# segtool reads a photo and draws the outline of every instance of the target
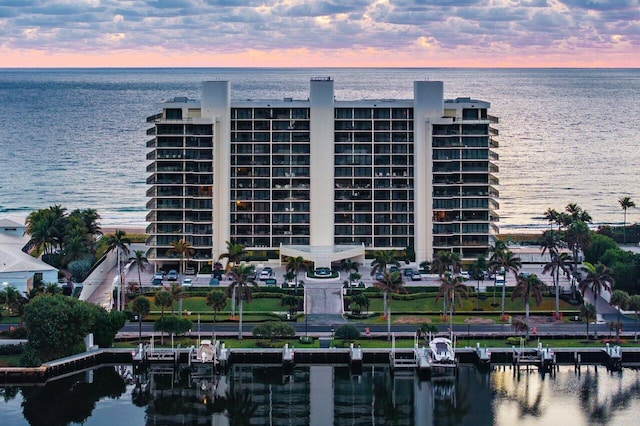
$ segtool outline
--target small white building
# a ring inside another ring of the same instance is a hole
[[[15,287],[18,291],[23,292],[30,290],[33,286],[33,283],[36,278],[41,278],[44,283],[58,283],[58,270],[24,252],[23,249],[29,241],[29,237],[25,232],[26,228],[23,218],[6,216],[0,217],[0,284],[2,287],[11,286]]]

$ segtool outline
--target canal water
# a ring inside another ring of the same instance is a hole
[[[41,425],[52,426],[73,424],[96,425],[396,425],[580,425],[606,424],[617,425],[637,424],[637,414],[640,409],[640,371],[628,369],[618,373],[608,372],[605,368],[583,367],[579,372],[565,366],[552,375],[542,375],[535,369],[514,374],[514,370],[498,368],[488,374],[471,367],[461,367],[456,377],[433,377],[427,381],[410,372],[391,374],[387,366],[366,367],[359,373],[348,368],[322,365],[298,367],[288,371],[275,367],[236,365],[227,374],[217,375],[205,367],[178,374],[171,370],[154,370],[141,375],[133,375],[130,366],[107,366],[53,381],[44,386],[14,387],[0,388],[0,425]]]

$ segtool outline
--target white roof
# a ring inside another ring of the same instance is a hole
[[[13,272],[38,271],[55,271],[57,269],[25,253],[19,248],[12,246],[0,245],[0,274]]]
[[[18,216],[4,216],[0,218],[0,228],[26,228],[25,222],[25,218]]]

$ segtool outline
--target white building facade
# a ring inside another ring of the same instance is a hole
[[[184,238],[196,249],[192,259],[198,266],[210,262],[226,251],[226,240],[244,244],[255,257],[278,259],[281,253],[299,254],[323,267],[343,257],[355,258],[379,249],[413,250],[417,261],[430,260],[438,250],[451,250],[470,260],[486,254],[497,230],[497,177],[496,130],[490,126],[498,120],[488,114],[489,103],[468,98],[444,99],[442,82],[414,81],[414,98],[409,100],[335,100],[332,78],[311,78],[309,99],[296,99],[232,101],[230,81],[203,82],[200,102],[180,97],[163,103],[160,112],[146,120],[154,125],[149,129],[148,202],[149,257],[161,265],[178,261],[166,254],[172,242]]]

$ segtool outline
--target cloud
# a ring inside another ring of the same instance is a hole
[[[640,67],[640,12],[638,0],[287,0],[4,0],[0,6],[0,46],[10,52],[28,52],[38,50],[74,55],[117,55],[139,57],[160,51],[172,58],[189,53],[205,58],[240,58],[246,54],[248,64],[261,53],[294,51],[298,54],[316,58],[335,57],[353,58],[358,55],[373,55],[378,61],[369,65],[395,63],[400,58],[410,58],[406,65],[415,66],[421,52],[428,49],[432,58],[438,55],[453,58],[457,55],[475,55],[479,61],[492,55],[506,54],[525,57],[541,56],[574,58],[583,51],[590,56],[595,48],[603,55],[626,53]]]

